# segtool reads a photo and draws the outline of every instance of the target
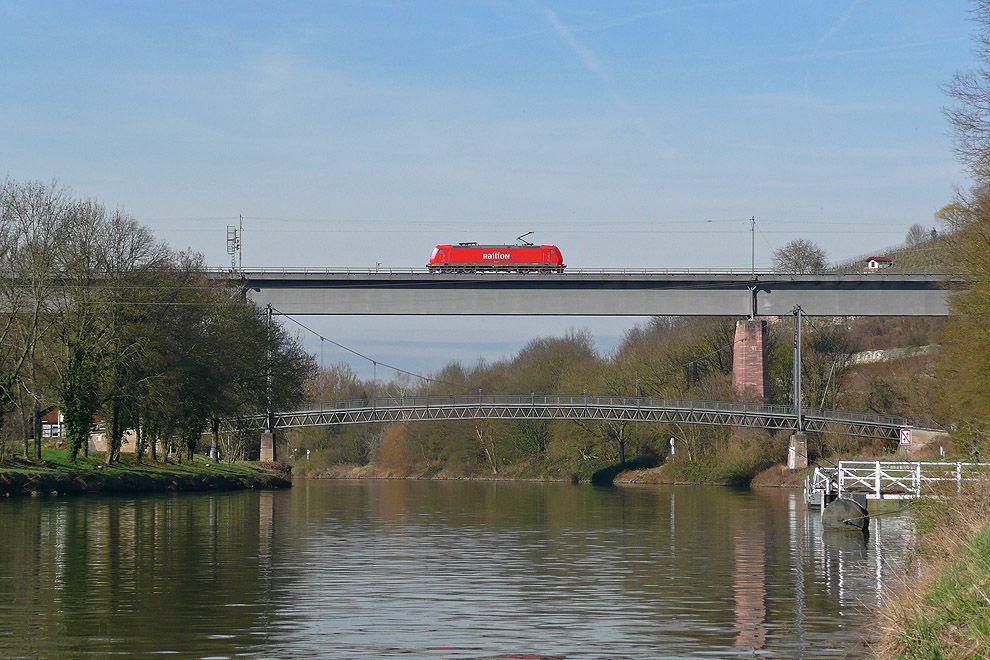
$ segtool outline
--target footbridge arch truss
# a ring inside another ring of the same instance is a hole
[[[555,420],[691,424],[784,431],[832,432],[855,436],[897,440],[900,429],[915,426],[912,420],[900,417],[833,409],[804,409],[799,417],[794,407],[770,404],[631,397],[556,394],[479,395],[384,397],[344,401],[312,402],[299,411],[272,413],[271,430],[356,424],[454,420]],[[264,430],[269,428],[266,414],[224,420],[226,430]]]

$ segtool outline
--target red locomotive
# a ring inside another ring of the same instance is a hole
[[[507,272],[527,273],[531,272],[562,273],[565,268],[560,250],[554,245],[535,245],[531,244],[513,245],[483,245],[473,242],[464,242],[456,244],[437,245],[433,250],[427,267],[430,272]]]

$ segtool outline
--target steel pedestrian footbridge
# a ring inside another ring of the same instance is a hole
[[[311,402],[302,410],[273,413],[270,421],[272,430],[356,424],[451,420],[556,420],[657,423],[721,426],[779,431],[831,432],[855,436],[896,440],[900,429],[915,427],[912,420],[901,417],[832,409],[804,409],[799,416],[794,407],[770,404],[635,397],[556,394],[476,394],[472,395],[387,397],[339,401]],[[224,430],[262,431],[269,428],[268,415],[261,414],[224,420]]]

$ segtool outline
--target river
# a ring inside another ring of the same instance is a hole
[[[877,628],[870,608],[879,602],[884,584],[903,577],[913,532],[909,519],[901,514],[873,519],[870,537],[822,531],[817,513],[805,509],[799,492],[775,489],[752,491],[702,487],[624,487],[609,489],[553,483],[301,480],[290,490],[227,493],[0,499],[0,658],[170,654],[186,657],[376,657],[477,658],[529,654],[575,658],[726,656],[794,657],[855,656],[867,653],[861,641]]]

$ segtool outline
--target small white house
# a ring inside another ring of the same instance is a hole
[[[42,412],[42,438],[63,437],[64,417],[62,413],[58,408],[50,407]]]
[[[864,271],[869,272],[873,272],[885,269],[891,267],[893,264],[893,259],[881,256],[871,256],[866,261]]]

